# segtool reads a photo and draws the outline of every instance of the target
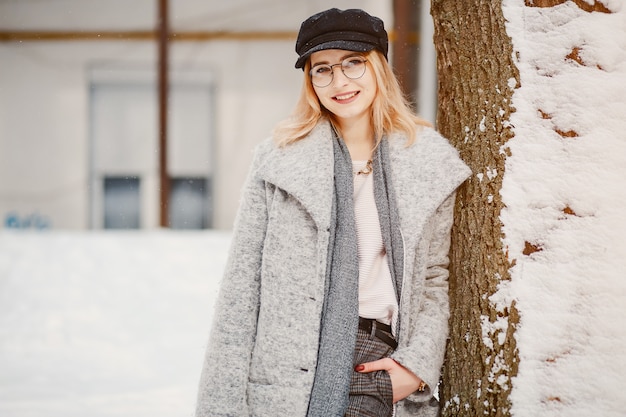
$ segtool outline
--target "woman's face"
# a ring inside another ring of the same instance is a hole
[[[366,70],[360,78],[352,79],[347,77],[343,72],[340,65],[332,66],[333,75],[331,83],[324,87],[319,87],[313,84],[313,88],[322,105],[329,111],[334,114],[340,123],[349,123],[361,121],[370,122],[371,113],[370,109],[377,92],[377,84],[370,64],[365,62]],[[363,57],[361,53],[343,50],[334,49],[315,52],[310,56],[312,72],[316,66],[322,64],[328,65],[341,64],[346,58],[355,57]]]

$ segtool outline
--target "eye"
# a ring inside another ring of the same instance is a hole
[[[319,66],[315,66],[311,71],[311,75],[323,75],[327,74],[332,71],[331,70],[330,66],[324,65],[317,65]]]
[[[363,64],[366,61],[362,58],[358,57],[347,58],[343,63],[343,66],[346,68],[357,67]]]

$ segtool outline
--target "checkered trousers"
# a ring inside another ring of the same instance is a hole
[[[370,373],[359,373],[354,370],[351,379],[349,398],[349,405],[344,417],[391,417],[393,413],[393,398],[392,385],[388,372],[383,370]],[[354,360],[354,366],[386,357],[392,353],[393,349],[383,341],[359,328],[357,338]]]

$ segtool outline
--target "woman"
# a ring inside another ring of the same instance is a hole
[[[238,213],[230,253],[217,304],[198,395],[197,416],[338,416],[417,416],[437,414],[437,404],[431,395],[439,380],[448,329],[447,265],[455,190],[471,173],[446,140],[411,113],[387,61],[388,40],[382,21],[360,10],[331,9],[312,16],[302,24],[296,45],[298,67],[304,70],[303,92],[292,117],[277,126],[273,137],[257,147]]]

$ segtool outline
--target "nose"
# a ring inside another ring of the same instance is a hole
[[[333,71],[333,78],[331,84],[344,85],[348,83],[349,82],[349,78],[344,74],[342,69],[341,64],[335,64],[331,66],[331,70]]]

